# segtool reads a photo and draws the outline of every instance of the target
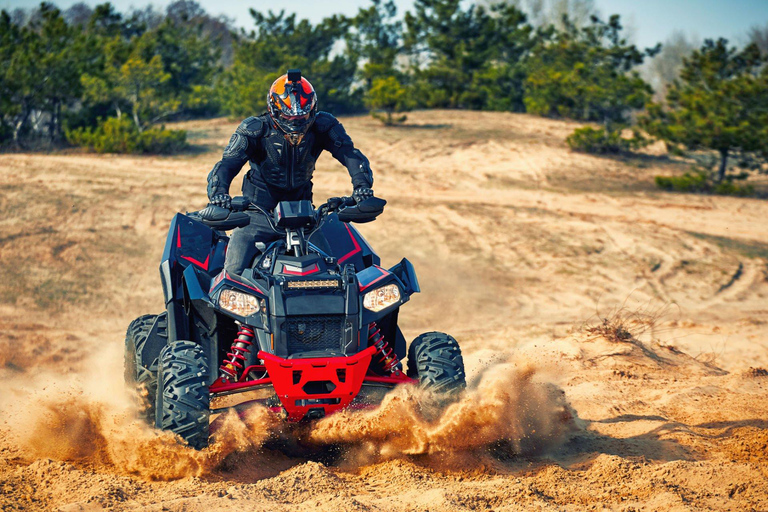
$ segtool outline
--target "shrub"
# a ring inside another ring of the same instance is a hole
[[[630,139],[622,137],[620,131],[608,131],[604,128],[583,127],[575,130],[572,134],[567,137],[566,142],[572,150],[577,151],[595,154],[614,154],[629,151],[643,146],[647,142],[637,134]]]
[[[155,128],[146,130],[140,134],[138,147],[141,153],[154,154],[165,154],[176,153],[188,148],[188,144],[186,140],[186,131],[180,130],[168,130],[164,128]]]
[[[397,124],[401,124],[406,121],[407,116],[403,115],[394,116],[407,108],[408,93],[396,77],[392,76],[374,79],[370,88],[365,95],[365,103],[371,110],[371,116],[388,126]]]
[[[707,192],[709,189],[708,178],[705,172],[697,172],[695,173],[687,172],[681,176],[655,176],[655,182],[658,187],[667,191],[688,192]]]
[[[728,178],[718,183],[713,180],[707,172],[703,171],[698,171],[694,172],[687,172],[681,176],[655,176],[655,182],[658,187],[665,190],[679,192],[708,193],[723,195],[746,196],[753,195],[755,191],[753,185],[743,185],[734,182],[734,178]]]
[[[124,118],[110,118],[100,122],[96,128],[81,128],[66,131],[67,140],[72,144],[90,149],[99,153],[167,154],[178,152],[188,147],[186,140],[186,132],[178,130],[167,130],[163,128],[151,128],[140,132],[132,122]]]
[[[752,185],[742,185],[727,179],[719,183],[715,184],[712,190],[713,194],[738,196],[742,197],[754,195],[756,191]]]

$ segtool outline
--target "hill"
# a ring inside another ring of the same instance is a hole
[[[768,202],[754,199],[666,194],[654,189],[652,176],[676,170],[680,164],[652,152],[632,158],[608,159],[569,152],[563,141],[576,124],[516,114],[440,111],[411,113],[406,127],[386,128],[365,116],[342,119],[348,132],[373,163],[376,193],[390,201],[383,217],[361,229],[389,267],[407,256],[415,265],[423,290],[400,314],[407,339],[429,329],[453,333],[462,345],[471,383],[467,396],[433,425],[413,416],[413,395],[394,393],[378,411],[327,418],[305,434],[317,443],[347,442],[351,448],[341,460],[327,466],[260,447],[276,427],[261,414],[227,426],[231,441],[202,454],[180,447],[168,436],[149,431],[130,420],[131,401],[122,390],[122,337],[131,318],[163,308],[157,269],[169,219],[175,213],[205,206],[205,179],[237,123],[224,119],[184,122],[195,151],[180,157],[138,157],[77,154],[0,154],[0,490],[0,509],[302,510],[765,510],[768,506]],[[317,200],[350,191],[348,175],[330,156],[324,156],[317,168],[315,194]]]

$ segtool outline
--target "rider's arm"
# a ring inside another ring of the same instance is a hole
[[[229,194],[229,186],[242,167],[249,159],[249,149],[255,148],[255,141],[262,136],[263,128],[263,121],[256,117],[250,117],[242,122],[238,127],[224,150],[222,158],[214,167],[208,175],[208,186],[207,190],[209,199],[221,194]]]
[[[355,148],[353,142],[340,122],[331,114],[324,112],[319,112],[315,121],[323,141],[323,147],[327,150],[343,165],[347,168],[354,188],[373,187],[373,177],[369,162],[359,149]]]

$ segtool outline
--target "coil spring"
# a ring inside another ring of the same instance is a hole
[[[398,376],[402,373],[402,365],[398,357],[394,351],[383,337],[378,327],[374,321],[369,326],[369,346],[371,343],[377,348],[377,354],[381,355],[378,362],[381,363],[385,371]]]
[[[238,371],[243,369],[243,364],[246,359],[246,354],[250,354],[248,347],[252,345],[255,335],[253,328],[249,326],[241,324],[237,336],[232,345],[230,350],[227,354],[227,358],[220,367],[221,377],[225,382],[231,380],[236,381],[238,378]]]

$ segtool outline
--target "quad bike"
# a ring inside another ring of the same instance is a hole
[[[166,310],[158,315],[144,315],[131,322],[125,340],[125,383],[144,392],[144,416],[158,428],[173,431],[195,449],[207,446],[212,416],[234,406],[225,404],[235,396],[257,397],[235,406],[240,408],[253,402],[261,402],[289,422],[312,421],[342,409],[371,406],[388,390],[403,383],[417,383],[447,397],[466,387],[463,360],[457,341],[447,334],[432,332],[418,336],[407,350],[408,371],[404,374],[401,361],[406,355],[406,341],[398,326],[399,309],[419,288],[414,268],[406,258],[388,270],[379,266],[380,259],[350,222],[370,222],[383,212],[386,201],[375,197],[356,203],[350,198],[333,198],[315,210],[310,201],[282,202],[270,214],[242,197],[233,199],[232,210],[210,205],[201,211],[175,215],[171,223],[160,267]],[[268,246],[259,246],[260,253],[242,275],[231,275],[223,269],[228,240],[226,231],[249,224],[249,210],[263,212],[280,239]]]

